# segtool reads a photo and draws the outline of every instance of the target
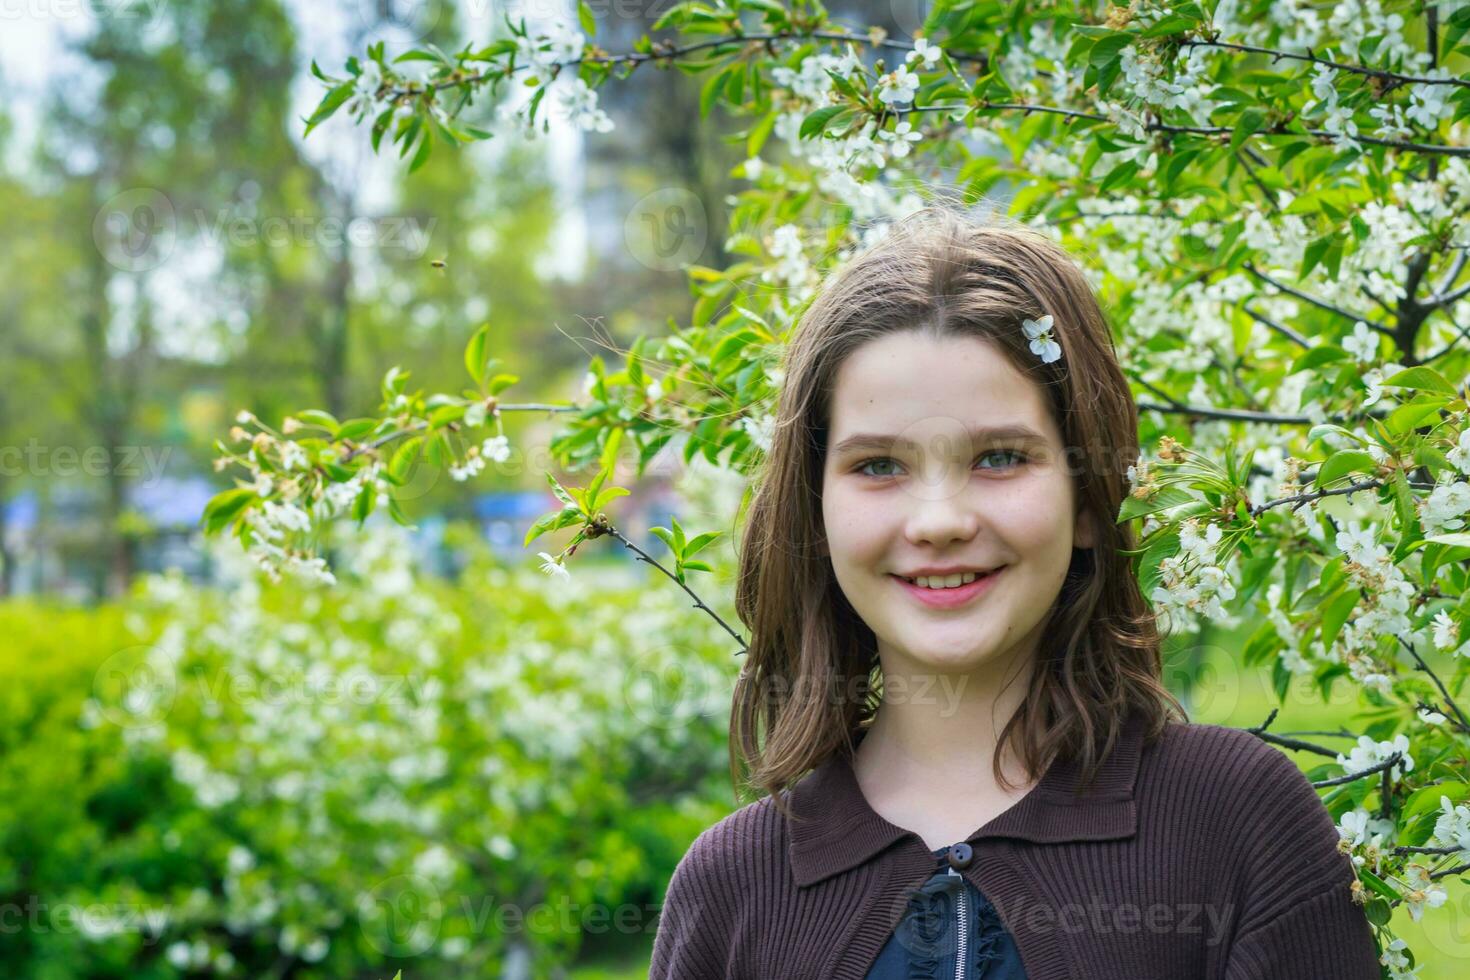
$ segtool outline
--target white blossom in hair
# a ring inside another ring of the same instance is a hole
[[[1023,328],[1030,341],[1030,350],[1040,356],[1043,363],[1049,363],[1060,358],[1062,352],[1060,346],[1052,337],[1053,317],[1049,314],[1045,314],[1039,320],[1023,319]]]

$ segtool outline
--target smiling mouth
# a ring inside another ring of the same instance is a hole
[[[956,589],[993,574],[1001,569],[997,568],[986,573],[976,572],[959,573],[948,576],[921,576],[914,578],[894,574],[893,576],[911,585],[935,591],[943,591],[949,589]]]

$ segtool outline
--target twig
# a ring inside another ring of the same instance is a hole
[[[1310,53],[1303,55],[1273,49],[1222,41],[1185,39],[1178,42],[1180,47],[1213,47],[1236,51],[1271,55],[1273,61],[1281,59],[1299,60],[1326,66],[1343,72],[1375,77],[1392,82],[1396,87],[1408,83],[1470,87],[1470,81],[1456,77],[1440,78],[1405,75],[1384,70],[1336,62],[1316,57]]]
[[[1244,262],[1243,267],[1248,272],[1287,294],[1325,310],[1354,321],[1363,321],[1371,328],[1390,337],[1394,337],[1394,332],[1391,328],[1370,320],[1363,316],[1341,308],[1282,283],[1258,269],[1250,262]]]
[[[1280,708],[1273,708],[1264,722],[1257,726],[1243,729],[1265,741],[1295,750],[1312,752],[1335,759],[1339,753],[1329,748],[1286,736],[1267,732],[1266,728],[1273,722]]]
[[[1449,341],[1439,350],[1427,356],[1420,360],[1419,364],[1426,364],[1438,358],[1443,356],[1458,347],[1460,341],[1464,340],[1470,333],[1470,323],[1464,327],[1460,328],[1460,332],[1456,337]]]
[[[1313,345],[1307,338],[1288,327],[1262,315],[1254,310],[1248,305],[1242,305],[1243,311],[1257,321],[1277,332],[1283,336],[1304,348],[1310,349]]]
[[[1402,760],[1402,753],[1394,752],[1382,761],[1364,770],[1339,777],[1311,782],[1313,786],[1319,788],[1343,784],[1373,775],[1379,772],[1386,772]]]
[[[622,542],[624,546],[634,552],[638,559],[650,564],[681,587],[694,601],[695,608],[703,609],[728,633],[740,644],[741,649],[736,655],[748,653],[748,646],[738,633],[734,630],[689,587],[655,559],[629,539],[610,523],[604,520],[594,520],[591,525],[594,531],[589,537],[600,535],[610,535]]]
[[[1374,478],[1344,487],[1306,493],[1275,499],[1250,508],[1251,517],[1277,506],[1291,504],[1294,512],[1307,502],[1333,495],[1348,494],[1361,490],[1372,489],[1384,485],[1384,481]]]
[[[1462,873],[1466,871],[1470,871],[1470,864],[1462,864],[1455,867],[1449,868],[1439,871],[1430,873],[1427,877],[1431,880],[1438,880],[1439,878]]]
[[[1410,643],[1404,640],[1402,636],[1395,637],[1410,652],[1417,664],[1417,668],[1428,674],[1457,719],[1457,724],[1462,730],[1470,732],[1470,722],[1448,691],[1444,684],[1438,676],[1427,664]]]

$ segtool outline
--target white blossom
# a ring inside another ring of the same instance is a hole
[[[1444,888],[1430,878],[1428,868],[1417,862],[1412,862],[1407,866],[1404,877],[1408,889],[1402,894],[1412,920],[1419,921],[1423,914],[1424,908],[1436,908],[1447,902],[1448,896]]]
[[[1458,641],[1459,624],[1450,616],[1447,610],[1441,609],[1435,616],[1433,620],[1433,642],[1438,649],[1446,650],[1455,646]]]
[[[919,77],[908,69],[907,65],[900,65],[895,69],[881,77],[878,97],[881,101],[890,105],[912,103],[920,84]]]
[[[1470,475],[1470,426],[1467,426],[1460,434],[1455,446],[1446,452],[1446,458],[1463,473]]]
[[[511,453],[508,438],[502,434],[485,439],[481,447],[481,456],[497,463],[506,461]]]
[[[938,64],[942,54],[942,48],[936,45],[931,45],[927,39],[921,37],[915,40],[913,49],[906,56],[906,65],[913,65],[922,61],[924,69],[932,69]]]
[[[1458,530],[1465,526],[1460,516],[1470,509],[1470,482],[1456,481],[1437,484],[1428,497],[1416,500],[1415,505],[1426,535],[1438,534],[1443,529]]]
[[[1369,363],[1376,360],[1379,344],[1377,335],[1364,321],[1358,321],[1352,334],[1344,339],[1342,346],[1360,362]]]
[[[569,88],[560,89],[557,97],[562,110],[573,124],[584,131],[609,132],[614,128],[613,122],[606,112],[598,107],[598,93],[581,78],[574,78]]]
[[[541,570],[549,575],[555,580],[570,581],[570,573],[561,559],[552,556],[546,552],[539,552],[538,556],[543,559],[541,566]]]
[[[1039,356],[1044,363],[1050,363],[1060,358],[1062,353],[1060,345],[1052,338],[1053,317],[1049,314],[1045,314],[1039,320],[1023,319],[1023,331],[1030,342],[1029,346],[1031,351]]]
[[[1407,735],[1399,734],[1391,741],[1376,742],[1368,735],[1360,736],[1356,745],[1346,757],[1339,752],[1335,759],[1349,773],[1361,772],[1380,764],[1397,751],[1403,758],[1393,766],[1404,774],[1414,769],[1414,761],[1409,752],[1409,743]]]
[[[1441,811],[1437,818],[1430,843],[1434,846],[1459,848],[1458,853],[1452,856],[1457,863],[1470,863],[1470,807],[1465,804],[1453,804],[1447,796],[1441,795],[1440,800]]]

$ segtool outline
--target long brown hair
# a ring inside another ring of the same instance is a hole
[[[1115,353],[1110,328],[1086,277],[1067,251],[1042,233],[1005,218],[977,219],[951,204],[933,204],[891,224],[883,237],[830,275],[805,308],[784,356],[784,372],[771,446],[755,478],[740,541],[736,609],[752,636],[733,695],[729,744],[732,782],[739,797],[742,775],[786,812],[780,792],[836,752],[853,753],[855,735],[872,720],[882,699],[876,637],[845,600],[826,553],[820,496],[835,381],[841,363],[859,347],[890,332],[909,331],[985,339],[1043,390],[1068,452],[1081,513],[1090,512],[1096,547],[1074,550],[1068,574],[1043,628],[1039,658],[1023,701],[1001,732],[992,764],[998,784],[1009,787],[1000,762],[1007,743],[1034,780],[1057,758],[1077,759],[1084,786],[1090,783],[1133,710],[1146,715],[1146,738],[1156,738],[1175,711],[1181,720],[1186,712],[1163,683],[1158,627],[1124,551],[1137,548],[1131,526],[1115,520],[1129,487],[1125,469],[1138,458],[1137,409]],[[1021,321],[1050,313],[1062,357],[1045,364],[1030,349]]]

